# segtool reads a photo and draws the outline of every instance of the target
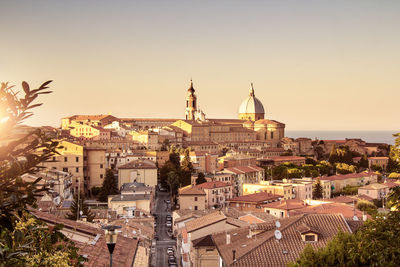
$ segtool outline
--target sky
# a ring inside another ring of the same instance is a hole
[[[200,106],[209,118],[237,118],[239,105],[249,94],[250,82],[254,82],[255,94],[263,103],[267,118],[286,123],[286,130],[400,130],[400,1],[337,0],[333,1],[214,1],[100,1],[17,1],[0,0],[0,81],[9,82],[19,88],[25,79],[33,88],[48,80],[53,80],[51,87],[53,93],[39,98],[44,104],[27,123],[31,125],[46,125],[59,126],[63,117],[79,114],[111,114],[118,117],[184,118],[186,92],[192,77]]]

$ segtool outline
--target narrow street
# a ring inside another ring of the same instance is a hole
[[[158,192],[156,208],[156,213],[158,217],[156,221],[157,225],[156,234],[158,238],[156,245],[156,267],[161,267],[168,266],[168,260],[167,247],[173,246],[176,255],[176,241],[168,236],[166,222],[166,216],[172,214],[167,209],[171,207],[165,201],[170,199],[170,194],[167,192]],[[178,258],[177,261],[178,263]]]

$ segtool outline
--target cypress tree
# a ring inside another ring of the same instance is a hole
[[[92,222],[95,216],[91,211],[87,204],[83,202],[85,201],[83,194],[80,194],[79,201],[78,200],[78,193],[74,195],[74,199],[70,208],[70,213],[67,214],[66,217],[67,218],[71,220],[77,220],[77,216],[79,212],[79,217],[83,216],[83,215],[87,217],[87,221],[90,222]],[[78,208],[79,206],[79,210],[78,212]],[[80,215],[81,213],[82,211],[82,215]]]
[[[118,194],[119,190],[118,189],[118,182],[114,175],[113,171],[111,169],[107,169],[106,174],[106,176],[103,182],[100,192],[98,200],[104,202],[105,202],[108,200],[108,196]]]
[[[313,199],[319,199],[323,197],[323,189],[319,178],[317,178],[315,185],[314,183],[313,194]]]

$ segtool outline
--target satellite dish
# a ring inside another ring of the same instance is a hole
[[[354,216],[353,219],[355,221],[359,221],[358,217],[356,216]]]
[[[275,238],[278,240],[280,240],[282,237],[282,233],[278,230],[276,230],[274,234],[275,234]]]
[[[281,225],[279,221],[276,221],[275,224],[275,225],[278,229]]]

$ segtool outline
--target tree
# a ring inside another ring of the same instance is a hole
[[[167,183],[170,189],[172,196],[174,200],[175,201],[176,201],[176,197],[178,189],[179,183],[179,174],[176,173],[176,171],[170,171],[168,174]]]
[[[321,182],[319,178],[317,178],[316,182],[313,187],[313,199],[319,199],[323,198],[323,188],[321,184]]]
[[[374,214],[377,209],[377,207],[372,203],[368,201],[363,200],[359,200],[356,206],[356,207],[358,210],[367,212],[369,214]]]
[[[170,149],[169,160],[175,169],[175,170],[179,170],[180,168],[180,155],[176,148],[173,146],[171,146]]]
[[[330,154],[329,155],[329,159],[328,161],[332,164],[336,163],[337,161],[338,163],[339,157],[337,153],[336,145],[334,144],[333,143]]]
[[[185,150],[184,153],[184,157],[182,161],[181,168],[181,176],[180,183],[184,186],[191,184],[191,175],[193,171],[193,165],[190,159],[189,154],[189,150]]]
[[[204,173],[200,172],[198,174],[198,178],[196,180],[196,185],[203,184],[201,183],[206,183],[207,181],[205,178],[205,177]]]
[[[366,169],[370,166],[369,165],[368,159],[366,154],[364,154],[361,158],[359,162],[358,161],[358,166],[362,168]]]
[[[371,168],[373,171],[382,172],[383,170],[383,169],[380,165],[374,164],[371,166]]]
[[[119,190],[118,189],[118,182],[115,176],[113,171],[111,169],[107,169],[106,171],[106,175],[101,188],[100,191],[98,199],[99,201],[106,202],[108,201],[108,196],[118,194]]]
[[[74,199],[71,205],[70,210],[71,213],[68,213],[65,217],[71,220],[76,220],[82,216],[86,216],[87,220],[87,221],[92,222],[95,216],[91,211],[87,204],[83,201],[85,201],[83,194],[79,194],[79,202],[78,199],[78,193],[74,194]]]
[[[341,174],[345,174],[354,173],[357,171],[356,166],[352,165],[349,165],[345,163],[337,163],[336,165],[336,169],[337,173]]]
[[[25,182],[20,176],[30,173],[35,173],[40,168],[39,164],[48,160],[55,154],[57,154],[58,142],[52,140],[39,129],[32,129],[23,136],[15,139],[15,133],[24,129],[20,126],[25,120],[33,115],[32,109],[42,105],[34,102],[40,95],[52,92],[47,90],[51,81],[47,81],[36,89],[31,89],[28,83],[22,81],[22,96],[6,83],[2,83],[0,87],[0,145],[0,194],[0,266],[43,266],[42,262],[55,256],[58,262],[73,265],[79,265],[82,259],[77,255],[75,246],[60,232],[61,225],[51,228],[31,215],[28,207],[36,208],[36,197],[40,197],[48,188],[40,188],[38,184],[41,178],[31,182]]]
[[[397,133],[392,135],[395,137],[395,145],[391,147],[390,153],[390,157],[399,164],[400,164],[400,133]]]

